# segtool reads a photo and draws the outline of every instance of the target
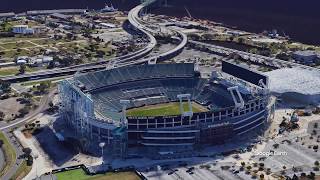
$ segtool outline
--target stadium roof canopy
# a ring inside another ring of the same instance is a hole
[[[320,94],[320,71],[313,71],[305,69],[297,68],[283,68],[285,69],[280,69],[269,72],[264,73],[269,76],[270,81],[270,85],[269,86],[271,91],[277,93],[282,93],[293,92],[308,95],[315,95]]]

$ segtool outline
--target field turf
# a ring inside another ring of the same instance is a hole
[[[71,170],[63,172],[57,173],[55,175],[57,178],[57,180],[138,180],[142,179],[133,172],[121,172],[117,173],[109,172],[105,174],[99,174],[91,176],[86,174],[83,169],[74,169],[76,170]]]
[[[130,109],[127,112],[127,116],[132,116],[130,117],[139,116],[162,116],[179,115],[181,114],[179,104],[179,102],[171,102],[173,103],[169,103],[154,105],[142,107]],[[208,110],[204,107],[198,104],[194,103],[192,103],[192,106],[193,112],[197,113],[198,112],[204,112]],[[184,111],[188,111],[188,105],[185,101],[183,104]]]

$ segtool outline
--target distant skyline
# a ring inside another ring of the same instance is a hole
[[[305,1],[299,0],[224,0],[168,0],[170,5],[174,5],[174,8],[162,8],[154,11],[154,13],[164,14],[178,16],[184,16],[188,15],[185,11],[184,6],[186,6],[194,17],[203,19],[207,19],[228,24],[226,25],[236,26],[241,29],[256,32],[261,32],[264,30],[278,29],[280,33],[284,32],[294,39],[305,43],[314,44],[320,44],[319,31],[320,33],[320,13],[319,9],[320,5],[320,0],[307,0]],[[7,12],[11,11],[20,12],[28,10],[43,9],[74,8],[83,8],[98,9],[103,7],[105,3],[111,1],[99,0],[14,0],[2,0],[0,8],[0,12]],[[141,1],[139,0],[113,0],[112,3],[121,10],[128,10]]]

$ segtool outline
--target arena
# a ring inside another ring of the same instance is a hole
[[[113,156],[126,157],[129,148],[139,147],[163,155],[167,152],[174,152],[180,149],[190,149],[210,144],[220,144],[235,137],[266,126],[270,111],[268,107],[269,97],[266,89],[221,72],[213,71],[211,78],[203,78],[194,64],[153,64],[151,65],[139,65],[122,67],[83,74],[77,74],[72,78],[60,82],[59,87],[61,106],[61,116],[73,130],[76,137],[88,139],[91,146],[98,146],[100,142],[105,142],[107,146],[111,147]]]

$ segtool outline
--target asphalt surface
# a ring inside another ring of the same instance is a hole
[[[0,130],[3,131],[9,141],[15,150],[17,157],[15,164],[8,171],[5,175],[0,178],[0,179],[7,180],[11,178],[15,173],[19,167],[23,160],[18,158],[18,157],[23,154],[22,149],[23,148],[13,135],[11,133],[5,132],[10,129],[18,126],[33,120],[38,114],[44,111],[48,108],[48,104],[56,92],[56,88],[47,94],[42,97],[39,104],[38,108],[33,112],[27,116],[21,119],[17,119],[7,124],[3,125],[1,125]]]
[[[15,127],[19,125],[27,122],[32,120],[35,116],[42,112],[46,109],[48,108],[48,104],[50,101],[51,97],[53,97],[56,92],[56,90],[52,90],[54,91],[51,91],[47,94],[42,97],[39,104],[38,108],[33,112],[27,116],[23,118],[21,118],[14,120],[9,123],[0,125],[0,130],[3,131],[7,129]]]
[[[5,161],[3,151],[0,147],[0,169],[2,169],[4,165]]]

